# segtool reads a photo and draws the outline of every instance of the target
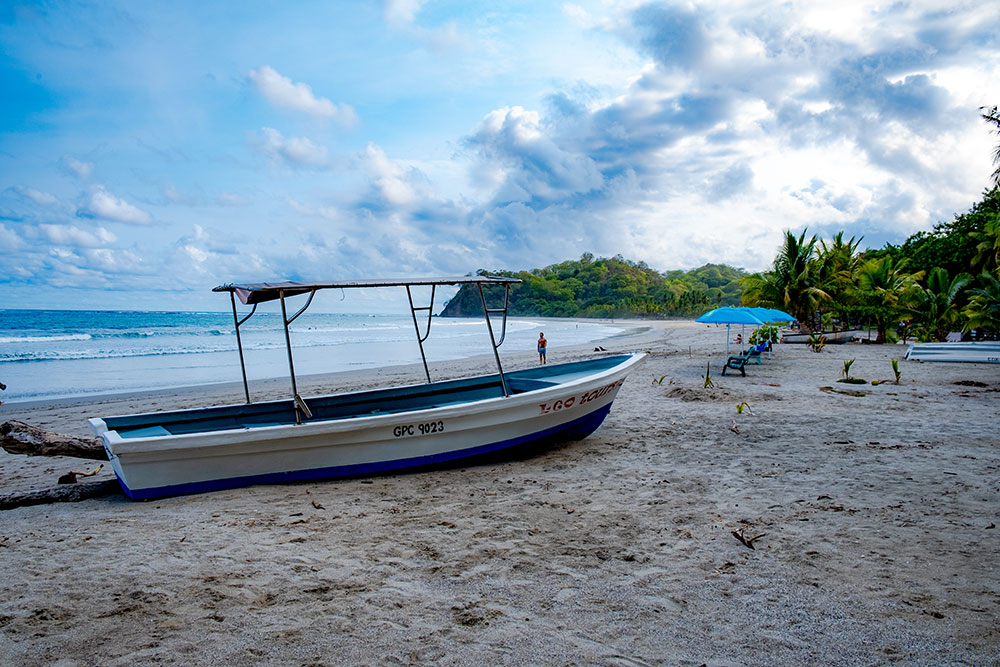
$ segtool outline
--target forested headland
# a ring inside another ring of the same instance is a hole
[[[738,305],[743,291],[740,280],[748,275],[744,270],[724,265],[709,264],[687,272],[679,270],[661,273],[641,262],[635,262],[621,257],[597,258],[587,252],[578,260],[571,260],[539,269],[514,272],[502,270],[492,271],[481,270],[477,273],[517,278],[523,282],[511,289],[509,313],[516,316],[577,317],[603,318],[622,317],[694,317],[721,303]],[[465,286],[446,304],[441,316],[482,316],[482,306],[478,290],[475,286]],[[495,306],[496,294],[488,293],[491,308]]]

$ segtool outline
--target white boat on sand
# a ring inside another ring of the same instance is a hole
[[[846,330],[810,333],[792,333],[782,335],[782,343],[809,343],[811,336],[823,337],[825,344],[838,344],[850,342],[856,339],[863,339],[869,337],[869,332],[864,330],[856,329],[858,330]]]
[[[905,355],[905,359],[913,361],[947,362],[988,363],[1000,363],[1000,341],[984,341],[982,342],[952,342],[918,343],[910,344]]]
[[[449,278],[307,283],[271,283],[220,286],[214,290],[230,292],[246,395],[246,404],[89,419],[91,428],[102,440],[114,470],[127,496],[137,500],[251,485],[365,474],[441,463],[519,446],[539,446],[557,440],[584,438],[601,425],[629,371],[646,355],[627,354],[505,372],[498,353],[506,330],[509,289],[518,280],[485,276]],[[427,384],[303,398],[297,392],[288,325],[308,307],[317,291],[330,288],[386,287],[406,287],[427,379]],[[471,283],[478,285],[498,373],[470,378],[432,382],[422,346],[430,332],[435,287]],[[292,389],[289,400],[251,403],[238,327],[256,312],[257,304],[273,300],[281,301]],[[504,288],[503,308],[489,308],[483,286]],[[414,307],[411,287],[430,286],[430,306]],[[286,298],[308,293],[308,302],[291,317],[287,317]],[[502,334],[497,340],[489,316],[502,314]],[[255,308],[242,318],[237,312],[236,297]],[[416,315],[427,313],[426,328],[422,330]]]

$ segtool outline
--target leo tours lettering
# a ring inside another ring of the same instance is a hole
[[[581,405],[602,397],[613,391],[622,385],[624,378],[617,381],[586,393],[563,400],[557,400],[551,403],[545,403],[539,404],[540,408],[540,414],[546,414],[570,408],[576,405]]]

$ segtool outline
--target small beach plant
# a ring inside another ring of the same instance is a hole
[[[822,351],[825,346],[826,342],[825,336],[813,333],[814,334],[810,334],[809,341],[809,345],[812,350],[813,351],[818,353]]]
[[[737,413],[742,414],[745,408],[749,414],[753,414],[751,409],[748,403],[742,402],[736,406]]]
[[[866,384],[867,380],[852,377],[850,374],[850,369],[856,359],[850,359],[843,362],[844,366],[842,370],[842,378],[837,381],[839,382],[857,384]]]
[[[710,374],[710,362],[708,362],[706,368],[706,373],[703,377],[704,381],[704,388],[714,388],[714,383],[713,385],[712,377]]]
[[[894,358],[890,360],[892,369],[894,373],[895,379],[893,380],[873,380],[871,385],[875,385],[882,384],[892,382],[898,385],[900,384],[901,377],[901,373],[899,369],[899,363],[897,359]]]

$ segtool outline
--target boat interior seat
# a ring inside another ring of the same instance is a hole
[[[162,426],[157,425],[155,426],[151,426],[128,430],[123,430],[119,431],[119,435],[123,438],[141,438],[173,435],[171,432]]]
[[[548,381],[522,378],[509,378],[508,383],[510,388],[513,393],[522,393],[545,388],[556,385],[557,383]]]

